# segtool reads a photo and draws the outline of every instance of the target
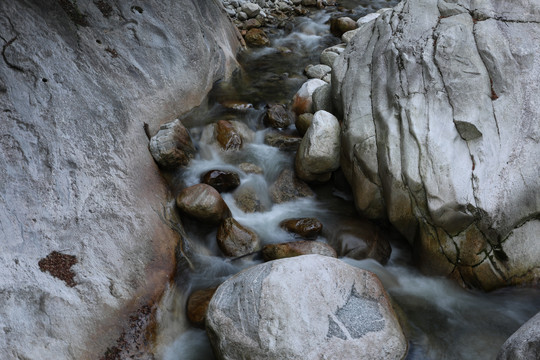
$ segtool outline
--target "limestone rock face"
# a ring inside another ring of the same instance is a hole
[[[0,359],[100,359],[108,347],[114,346],[130,313],[160,295],[174,269],[174,251],[178,238],[155,213],[168,201],[166,187],[148,148],[148,140],[142,125],[147,122],[151,136],[165,123],[199,104],[215,82],[231,73],[236,62],[234,56],[239,45],[236,31],[216,2],[191,0],[169,1],[148,0],[137,4],[118,0],[107,0],[110,10],[97,7],[98,1],[0,1],[0,29],[3,56],[0,60],[0,216]],[[38,262],[55,250],[77,257],[78,262],[70,268],[75,274],[73,287],[39,269]],[[66,3],[74,3],[83,17],[78,19],[63,9]],[[138,4],[143,12],[131,9]]]
[[[162,125],[156,135],[151,138],[149,148],[154,160],[162,167],[166,169],[173,169],[187,165],[192,157],[194,156],[195,150],[188,131],[179,120],[175,120],[175,121]]]
[[[518,329],[503,345],[497,357],[497,360],[534,360],[538,358],[538,354],[540,354],[540,313],[538,313]]]
[[[299,178],[306,181],[326,181],[330,179],[331,172],[336,170],[339,166],[340,162],[340,126],[335,116],[323,110],[316,112],[311,124],[303,138],[296,156],[295,163],[296,172]]]
[[[354,190],[356,207],[369,218],[387,218],[412,243],[424,272],[451,275],[471,285],[489,289],[511,284],[537,282],[540,277],[540,245],[538,241],[540,202],[540,125],[540,63],[535,60],[540,49],[540,3],[535,1],[509,2],[490,0],[480,2],[456,1],[406,0],[372,20],[362,23],[344,53],[334,62],[332,83],[334,102],[343,117],[342,134],[342,168]]]
[[[381,283],[374,274],[350,266],[337,259],[318,255],[307,255],[273,261],[250,268],[225,281],[217,290],[209,305],[207,315],[207,330],[213,347],[220,359],[243,359],[249,353],[251,359],[300,359],[305,360],[331,358],[340,359],[354,359],[361,353],[363,359],[403,359],[407,350],[407,343]]]

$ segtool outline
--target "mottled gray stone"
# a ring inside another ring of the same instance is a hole
[[[374,274],[352,267],[337,259],[318,255],[306,255],[298,257],[276,260],[247,269],[226,281],[217,290],[209,305],[207,315],[207,331],[214,349],[220,359],[243,359],[247,353],[250,359],[295,359],[310,360],[331,358],[340,359],[354,359],[361,353],[363,359],[402,359],[407,351],[407,343],[382,285]]]

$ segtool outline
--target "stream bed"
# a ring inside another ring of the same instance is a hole
[[[409,341],[408,359],[494,359],[502,343],[527,320],[540,310],[540,290],[527,288],[508,288],[488,293],[464,289],[448,279],[424,276],[415,268],[407,242],[388,226],[359,218],[355,211],[350,190],[338,171],[327,185],[311,186],[316,195],[278,204],[272,202],[268,190],[283,170],[294,168],[294,152],[283,151],[265,144],[265,137],[269,131],[263,120],[269,104],[289,104],[296,91],[307,79],[302,72],[307,64],[318,64],[321,51],[340,42],[330,31],[329,20],[331,16],[348,15],[355,19],[380,8],[394,6],[396,1],[347,0],[340,3],[352,12],[342,11],[343,15],[334,7],[323,10],[315,10],[306,16],[295,18],[290,28],[269,28],[270,47],[247,49],[238,56],[242,70],[237,72],[230,83],[217,83],[206,102],[180,119],[189,129],[198,153],[187,168],[169,176],[173,195],[182,189],[199,183],[201,174],[214,169],[233,171],[239,175],[241,186],[256,189],[262,211],[245,212],[238,206],[232,193],[222,193],[234,219],[257,234],[263,245],[295,240],[293,236],[280,228],[279,223],[285,219],[297,217],[315,217],[323,223],[325,229],[316,241],[328,242],[335,233],[352,222],[365,224],[364,235],[382,234],[392,244],[392,253],[385,266],[372,259],[358,260],[342,257],[348,264],[376,273],[395,303],[398,314],[405,320],[404,331]],[[206,360],[214,358],[204,330],[193,327],[186,321],[185,308],[188,295],[196,290],[215,287],[239,271],[262,262],[256,254],[238,259],[224,258],[216,242],[216,228],[182,218],[185,231],[184,250],[189,261],[179,261],[175,282],[163,301],[158,332],[158,357],[168,360]],[[204,126],[223,119],[241,121],[254,132],[254,140],[238,151],[229,152],[220,151],[201,141]],[[250,173],[240,169],[240,163],[250,163],[259,167],[263,173]],[[292,125],[283,133],[294,134],[296,128]]]

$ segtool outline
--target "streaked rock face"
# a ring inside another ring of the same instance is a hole
[[[156,214],[168,200],[163,180],[150,154],[143,125],[147,122],[150,135],[154,135],[160,126],[200,103],[213,84],[233,70],[238,43],[235,29],[215,2],[183,0],[166,2],[150,0],[136,5],[122,1],[0,1],[0,28],[4,57],[0,61],[0,213],[0,323],[0,359],[100,359],[108,347],[114,346],[122,331],[123,322],[132,311],[158,297],[174,270],[174,250],[178,237]],[[55,251],[75,257],[73,287],[39,269],[38,262]],[[75,4],[84,18],[74,21],[61,6],[67,3]],[[98,7],[97,3],[108,3],[110,7]]]
[[[382,285],[374,274],[352,267],[337,259],[318,255],[307,255],[272,261],[246,270],[229,279],[219,287],[209,305],[207,315],[207,330],[215,351],[221,359],[240,359],[249,353],[251,359],[319,359],[323,358],[354,359],[361,353],[363,359],[403,359],[407,350],[407,343]]]
[[[540,201],[539,172],[540,144],[540,93],[539,89],[540,63],[534,60],[540,49],[540,3],[533,1],[515,3],[493,0],[480,2],[454,1],[407,0],[370,21],[362,22],[346,50],[333,64],[332,84],[335,103],[343,116],[342,133],[342,168],[353,188],[357,209],[368,218],[388,218],[413,245],[424,271],[434,274],[450,275],[470,285],[491,289],[505,285],[537,282],[540,277],[540,245],[538,241]]]

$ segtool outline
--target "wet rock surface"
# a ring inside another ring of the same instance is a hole
[[[244,212],[249,213],[262,212],[267,210],[268,206],[259,192],[256,187],[252,186],[248,184],[241,187],[235,191],[233,195],[236,205]]]
[[[295,126],[300,134],[303,136],[307,131],[313,120],[313,114],[309,113],[305,113],[298,116],[296,122],[295,121]]]
[[[201,137],[201,142],[214,145],[225,151],[233,151],[240,150],[244,144],[253,141],[254,134],[252,130],[247,127],[244,123],[233,120],[218,120],[218,122],[207,125],[203,130]]]
[[[195,150],[188,131],[179,120],[175,120],[175,121],[162,125],[157,134],[150,139],[149,149],[154,159],[159,165],[165,169],[171,170],[188,164],[195,154]]]
[[[216,288],[211,288],[209,289],[197,290],[192,293],[189,297],[187,301],[186,311],[188,320],[195,326],[200,328],[204,328],[205,324],[206,316],[208,305],[210,301],[216,290]]]
[[[263,169],[258,166],[254,164],[248,163],[241,163],[240,165],[239,163],[239,168],[246,173],[261,174],[263,173]]]
[[[264,30],[257,28],[250,28],[252,29],[248,30],[245,36],[246,43],[251,46],[259,47],[268,45],[269,44],[269,40]]]
[[[182,213],[190,217],[205,223],[217,225],[224,219],[230,216],[230,211],[227,205],[222,198],[218,191],[211,186],[206,184],[199,184],[183,189],[176,198],[176,204]]]
[[[302,86],[294,96],[293,101],[292,110],[298,115],[305,113],[313,113],[312,102],[312,95],[315,90],[319,87],[326,84],[323,80],[317,79],[311,79],[302,85]]]
[[[293,219],[286,219],[282,221],[279,225],[284,229],[301,237],[307,239],[315,239],[321,232],[323,228],[323,224],[319,220],[315,218],[295,218]]]
[[[294,122],[294,115],[287,109],[285,105],[278,104],[276,105],[271,105],[268,110],[265,119],[265,123],[269,126],[278,129],[282,128],[286,128]]]
[[[274,183],[270,186],[270,195],[274,203],[281,203],[294,200],[303,197],[313,196],[314,194],[309,185],[297,178],[293,171],[289,169],[285,169],[280,174]]]
[[[230,216],[220,224],[217,234],[217,239],[219,247],[226,256],[232,256],[234,257],[248,254],[256,250],[260,245],[258,236],[251,230],[243,226]]]
[[[240,135],[234,128],[232,124],[229,121],[221,120],[216,123],[216,140],[224,150],[237,150],[241,148],[243,143]]]
[[[295,151],[299,148],[302,138],[298,136],[277,132],[270,132],[265,135],[265,144],[275,147],[283,151]]]
[[[299,241],[265,245],[262,249],[262,254],[264,261],[268,261],[304,255],[316,254],[322,256],[337,257],[336,252],[332,247],[325,243],[314,241],[303,240]]]
[[[318,359],[322,357],[334,357],[344,359],[353,359],[360,353],[367,359],[401,359],[406,355],[407,343],[385,292],[376,276],[366,271],[351,267],[339,260],[319,255],[306,255],[297,257],[272,261],[246,270],[229,279],[218,288],[209,306],[207,316],[207,329],[214,349],[221,359],[238,359],[248,352],[253,359]]]
[[[237,188],[240,184],[240,179],[238,174],[234,172],[229,171],[217,170],[211,170],[201,175],[201,182],[211,186],[215,188],[219,192],[229,192]]]
[[[339,256],[348,257],[359,260],[369,258],[374,259],[383,264],[387,262],[391,254],[390,238],[382,229],[371,222],[360,218],[361,219],[343,219],[336,228],[330,228],[327,236],[329,242],[336,250]]]

